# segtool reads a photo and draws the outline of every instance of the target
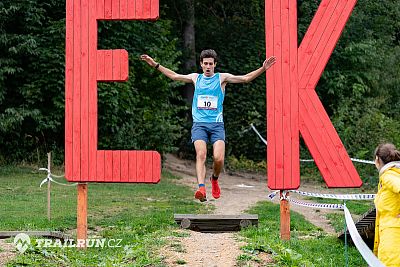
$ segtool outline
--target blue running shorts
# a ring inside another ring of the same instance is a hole
[[[216,141],[221,140],[225,142],[225,134],[224,123],[222,122],[207,123],[203,122],[194,122],[191,130],[192,140],[193,143],[198,140],[202,140],[206,142],[207,143],[211,142],[213,145]]]

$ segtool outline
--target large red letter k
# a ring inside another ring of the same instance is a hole
[[[322,0],[300,46],[297,46],[297,0],[266,0],[265,10],[266,24],[266,44],[267,56],[276,55],[277,62],[267,74],[267,133],[268,145],[267,149],[268,169],[268,186],[272,189],[297,189],[300,185],[299,156],[299,131],[300,131],[328,187],[360,187],[362,182],[325,110],[316,93],[315,88],[351,13],[357,0]]]

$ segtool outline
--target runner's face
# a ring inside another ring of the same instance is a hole
[[[214,58],[204,58],[201,64],[202,69],[205,76],[210,77],[214,75],[214,71],[216,64],[214,61]]]

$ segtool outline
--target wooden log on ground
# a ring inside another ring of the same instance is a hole
[[[226,232],[239,231],[244,228],[252,226],[258,226],[258,215],[254,214],[228,215],[198,214],[200,215],[190,214],[174,214],[174,218],[177,224],[178,224],[184,229],[190,229],[195,231],[204,232]]]

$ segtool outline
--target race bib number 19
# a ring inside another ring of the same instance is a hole
[[[199,109],[211,110],[215,110],[217,109],[218,97],[216,96],[204,95],[200,95],[198,96],[197,107]]]

